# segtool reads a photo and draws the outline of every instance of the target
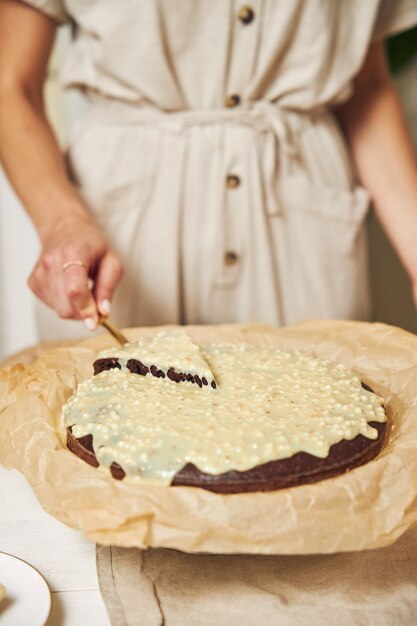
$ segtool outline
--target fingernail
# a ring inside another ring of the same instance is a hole
[[[107,299],[105,299],[100,302],[100,312],[105,315],[109,315],[111,311],[111,302]]]
[[[96,329],[97,327],[97,325],[93,318],[89,317],[88,317],[83,320],[83,321],[88,330],[92,331]]]

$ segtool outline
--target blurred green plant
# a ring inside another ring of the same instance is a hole
[[[414,28],[389,38],[386,43],[387,53],[391,72],[395,74],[400,72],[413,58],[417,59],[417,27]]]

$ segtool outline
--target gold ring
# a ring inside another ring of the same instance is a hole
[[[68,261],[63,264],[62,267],[62,271],[64,272],[73,266],[83,267],[85,270],[89,270],[87,265],[84,261],[80,260],[71,260],[73,261]]]

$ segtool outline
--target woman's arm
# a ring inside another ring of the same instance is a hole
[[[57,142],[46,119],[42,95],[47,65],[55,35],[56,25],[54,21],[29,7],[14,0],[0,0],[0,158],[15,189],[27,210],[39,234],[42,245],[41,256],[29,280],[29,284],[35,294],[64,318],[83,319],[89,328],[96,326],[98,313],[108,314],[113,291],[122,274],[121,264],[104,235],[83,205],[68,178]],[[87,270],[79,265],[63,270],[63,264],[74,259],[85,263]],[[87,275],[96,281],[93,294],[87,286]]]
[[[417,307],[417,160],[401,104],[390,78],[386,63],[383,45],[379,43],[371,48],[361,71],[355,81],[355,91],[353,97],[339,110],[337,114],[351,147],[361,181],[371,194],[378,217],[410,276],[412,282],[415,302]]]

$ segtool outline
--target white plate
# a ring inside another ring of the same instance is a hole
[[[44,626],[49,615],[51,606],[51,596],[49,588],[45,580],[37,570],[23,560],[0,551],[0,583],[6,588],[6,594],[0,604],[0,626]]]

